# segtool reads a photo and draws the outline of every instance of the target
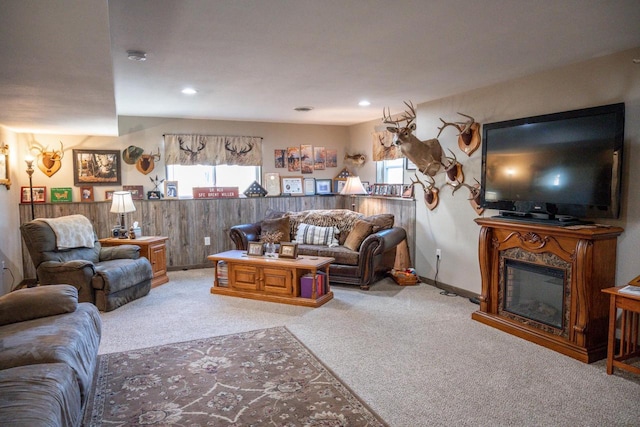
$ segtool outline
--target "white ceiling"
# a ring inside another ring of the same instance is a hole
[[[640,0],[623,0],[283,0],[0,0],[0,124],[20,132],[103,135],[117,135],[117,115],[349,125],[379,118],[385,105],[395,112],[401,110],[404,99],[420,103],[529,74],[640,46]],[[126,51],[132,49],[147,51],[146,62],[128,61]],[[186,96],[179,92],[186,85],[199,90],[196,96]],[[314,106],[308,114],[292,111],[297,106]],[[361,99],[368,99],[372,106],[364,108],[357,105]]]

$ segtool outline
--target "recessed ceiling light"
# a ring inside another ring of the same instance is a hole
[[[308,112],[314,109],[310,106],[300,106],[302,107],[298,107],[294,108],[295,111],[302,112]]]
[[[362,107],[370,106],[372,104],[367,100],[362,100],[357,104]]]
[[[129,60],[136,61],[144,61],[148,58],[146,52],[142,51],[132,50],[128,50],[127,53],[127,57]]]
[[[197,93],[197,91],[195,89],[191,88],[183,88],[181,92],[186,95],[193,95]]]

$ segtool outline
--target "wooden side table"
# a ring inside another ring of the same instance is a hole
[[[169,237],[155,236],[142,236],[135,239],[104,238],[99,240],[103,246],[113,246],[129,244],[139,246],[141,249],[140,254],[149,260],[152,266],[153,276],[151,284],[152,288],[168,282],[166,255],[166,242]]]
[[[612,287],[601,290],[602,292],[610,294],[609,330],[608,339],[607,368],[607,374],[612,374],[615,367],[621,369],[640,375],[640,368],[626,363],[625,360],[640,356],[640,344],[638,340],[640,315],[640,296],[633,295],[619,292],[623,287]],[[618,352],[615,352],[617,311],[618,309],[622,310],[620,322],[620,342]]]

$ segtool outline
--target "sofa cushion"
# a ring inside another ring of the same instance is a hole
[[[269,236],[276,236],[274,243],[278,243],[282,241],[290,241],[290,222],[289,217],[285,216],[284,217],[272,219],[266,219],[262,221],[261,226],[261,230],[260,241],[272,241]],[[279,238],[277,236],[279,232]]]
[[[354,251],[358,251],[362,242],[367,237],[371,234],[373,229],[373,225],[366,221],[362,220],[358,220],[355,224],[344,243],[344,247]]]
[[[0,297],[0,325],[4,325],[12,323],[25,321],[38,318],[73,312],[76,310],[78,302],[78,293],[77,289],[69,285],[50,285],[32,288],[28,288],[15,291]]]
[[[338,246],[338,240],[335,235],[339,232],[338,227],[322,227],[303,223],[299,224],[295,240],[301,244],[330,245]]]
[[[11,368],[0,371],[0,425],[33,427],[46,426],[77,426],[81,424],[82,408],[80,389],[73,371],[69,366],[63,363],[45,363]]]
[[[83,404],[91,388],[97,361],[97,355],[101,334],[101,320],[98,309],[91,303],[80,303],[74,312],[5,325],[0,328],[0,370],[20,366],[55,363],[63,363],[72,368],[80,389]]]
[[[340,264],[353,266],[357,266],[359,262],[360,252],[351,250],[343,246],[338,246],[336,247],[319,247],[318,252],[318,256],[329,257],[335,258],[334,264]]]
[[[362,218],[363,220],[368,222],[372,224],[373,228],[372,232],[375,233],[382,230],[392,228],[394,224],[394,214],[376,214],[366,217]]]

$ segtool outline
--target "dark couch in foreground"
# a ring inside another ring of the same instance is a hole
[[[394,267],[397,246],[406,239],[406,232],[402,227],[393,227],[394,217],[390,214],[383,214],[366,217],[362,214],[344,209],[310,210],[299,212],[280,212],[270,211],[265,214],[265,219],[256,223],[236,225],[230,229],[230,236],[238,250],[246,250],[250,241],[260,241],[266,234],[281,233],[281,241],[297,241],[300,255],[311,255],[333,257],[337,260],[331,264],[329,272],[331,284],[340,284],[357,285],[366,290]],[[325,228],[334,228],[335,240],[326,240]],[[322,228],[310,228],[309,226]]]
[[[0,426],[80,426],[82,419],[83,409],[91,392],[101,334],[101,320],[97,308],[91,303],[78,303],[77,289],[69,285],[53,285],[19,290],[0,297]]]

